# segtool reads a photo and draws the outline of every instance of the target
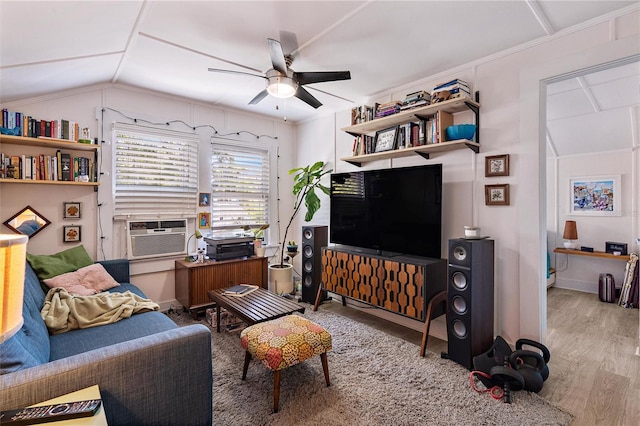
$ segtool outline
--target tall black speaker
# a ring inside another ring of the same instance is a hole
[[[302,226],[302,288],[301,301],[315,304],[316,297],[321,280],[322,272],[322,248],[328,245],[328,226]],[[325,295],[321,300],[326,299]]]
[[[448,357],[471,370],[473,366],[473,357],[487,351],[493,343],[494,313],[494,241],[487,239],[472,240],[468,239],[454,239],[449,241],[448,303],[447,329],[448,337]]]

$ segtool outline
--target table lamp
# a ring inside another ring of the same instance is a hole
[[[573,241],[578,239],[577,226],[575,221],[571,220],[567,220],[564,227],[563,238],[568,241],[564,241],[564,247],[568,249],[575,249],[577,244]]]
[[[195,236],[197,241],[199,238],[200,239],[203,237],[201,233],[197,228],[194,233],[189,238],[187,242],[187,255],[185,258],[185,260],[190,260],[189,251],[189,244],[191,239]],[[197,242],[196,243],[196,253],[197,251]]]
[[[0,235],[0,273],[3,278],[0,288],[0,344],[12,336],[22,327],[23,321],[22,313],[26,254],[26,248],[28,240],[28,236],[24,235]]]

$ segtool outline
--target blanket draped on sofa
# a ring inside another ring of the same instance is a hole
[[[93,327],[113,323],[137,313],[159,310],[159,306],[150,300],[141,297],[129,291],[121,293],[109,293],[105,292],[88,296],[75,296],[68,293],[64,288],[59,287],[51,289],[47,294],[40,314],[51,334],[59,334],[75,329]]]

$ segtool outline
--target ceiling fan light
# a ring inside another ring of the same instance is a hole
[[[296,92],[297,88],[297,84],[289,77],[276,76],[268,78],[267,92],[271,95],[278,98],[282,99],[292,97]]]

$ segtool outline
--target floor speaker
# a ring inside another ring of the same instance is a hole
[[[448,357],[458,363],[471,370],[473,357],[487,351],[493,343],[494,313],[494,240],[484,239],[473,240],[467,239],[451,239],[449,243],[448,302],[447,331],[448,337]]]
[[[328,245],[328,226],[302,226],[302,282],[301,301],[309,303],[315,303],[317,293],[320,286],[322,271],[322,248]],[[324,300],[326,296],[320,299]]]

